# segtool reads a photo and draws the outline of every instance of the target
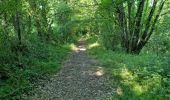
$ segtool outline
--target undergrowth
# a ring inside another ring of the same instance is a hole
[[[118,88],[117,90],[117,94],[114,96],[118,96],[121,100],[169,100],[170,98],[170,74],[168,70],[170,65],[169,56],[165,56],[163,55],[159,56],[153,53],[151,54],[142,53],[139,55],[135,55],[127,54],[123,52],[119,51],[114,51],[105,49],[96,39],[92,38],[88,39],[87,41],[89,45],[88,48],[88,53],[93,57],[99,60],[106,69],[107,72],[114,78]]]
[[[34,45],[29,45],[29,43],[27,49],[29,50],[23,54],[19,57],[15,55],[8,55],[9,57],[7,58],[5,59],[9,60],[9,58],[11,58],[10,60],[12,61],[6,61],[9,63],[7,65],[5,62],[0,66],[4,71],[7,76],[6,75],[6,79],[0,81],[0,99],[3,100],[15,100],[20,99],[20,95],[27,92],[32,90],[34,88],[34,84],[33,83],[38,80],[36,79],[42,78],[46,75],[53,74],[51,73],[56,73],[61,67],[61,65],[63,61],[67,56],[70,50],[68,45],[59,45],[48,43],[36,43],[35,41]],[[7,55],[0,55],[2,59],[3,58],[8,56]],[[18,62],[18,58],[19,60],[20,62],[20,66],[17,64],[14,63]],[[17,58],[17,60],[14,59]]]

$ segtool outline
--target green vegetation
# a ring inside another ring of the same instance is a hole
[[[35,80],[41,78],[45,75],[56,73],[61,67],[62,63],[70,51],[70,44],[73,44],[82,36],[87,39],[89,54],[99,60],[116,81],[116,85],[119,87],[117,96],[122,99],[139,100],[148,100],[152,99],[165,100],[170,98],[170,29],[170,0],[0,0],[0,99],[19,99],[21,94],[33,89]]]
[[[2,76],[2,78],[6,77],[8,79],[2,79],[2,81],[0,83],[1,86],[0,91],[1,99],[7,99],[12,98],[10,99],[15,99],[19,98],[19,94],[20,95],[23,93],[33,89],[34,87],[34,81],[35,81],[40,78],[42,78],[46,75],[53,74],[51,73],[56,73],[61,67],[62,62],[65,58],[70,50],[69,50],[68,46],[62,46],[60,47],[51,45],[39,44],[38,47],[32,48],[32,52],[30,49],[30,53],[29,53],[25,55],[20,58],[22,62],[24,65],[20,66],[23,68],[18,67],[17,65],[13,64],[12,63],[5,66],[5,69],[1,70],[7,74],[7,76]],[[15,64],[15,61],[11,61],[14,62]],[[33,50],[34,48],[35,50],[35,51]],[[2,69],[4,67],[3,65]],[[10,58],[12,58],[11,56]]]
[[[144,51],[139,55],[133,55],[124,53],[126,52],[108,50],[100,44],[100,39],[96,37],[86,40],[88,41],[90,45],[88,45],[88,53],[93,57],[99,60],[105,68],[105,69],[115,80],[113,84],[114,84],[118,87],[117,94],[114,95],[120,98],[120,99],[127,100],[127,99],[134,100],[138,99],[141,100],[147,100],[154,99],[163,100],[161,99],[167,100],[170,98],[169,91],[170,87],[169,78],[169,69],[170,61],[169,63],[170,56],[168,55],[159,55],[159,56],[155,53],[147,53]]]
[[[69,44],[75,41],[77,37],[72,35],[73,38],[67,38],[62,36],[62,34],[68,34],[67,37],[71,36],[70,34],[71,30],[67,31],[60,32],[57,25],[59,25],[60,19],[55,18],[56,12],[60,13],[64,16],[65,13],[66,19],[63,19],[67,24],[70,20],[68,14],[60,11],[58,5],[65,3],[57,1],[35,0],[0,0],[0,23],[1,21],[0,28],[0,99],[5,100],[13,99],[15,100],[20,98],[20,95],[33,89],[34,89],[34,84],[36,80],[50,74],[55,73],[61,68],[61,64],[65,59],[70,51]],[[65,5],[65,7],[69,8],[69,5]],[[56,9],[50,9],[54,7]],[[60,29],[64,29],[62,26]]]
[[[86,37],[88,44],[88,51],[91,56],[99,60],[103,65],[106,69],[109,74],[115,79],[116,83],[112,83],[118,87],[117,91],[117,95],[120,99],[127,100],[148,100],[152,99],[161,100],[169,100],[170,96],[170,72],[169,74],[170,66],[170,34],[169,30],[170,20],[169,21],[170,16],[168,8],[169,8],[169,0],[135,0],[133,1],[117,0],[113,3],[112,0],[101,0],[100,5],[96,11],[96,17],[104,20],[98,20],[98,22],[94,28],[98,30],[98,34],[92,35],[87,35]]]

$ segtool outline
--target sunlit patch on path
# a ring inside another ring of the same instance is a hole
[[[103,68],[96,60],[92,59],[86,54],[86,50],[84,40],[80,40],[78,44],[76,45],[72,45],[73,52],[70,56],[68,60],[66,60],[60,72],[55,75],[51,76],[48,80],[42,80],[42,82],[35,91],[33,94],[25,97],[28,100],[113,100],[112,96],[116,93],[116,89],[113,88],[111,84],[111,78],[105,74],[105,72]]]

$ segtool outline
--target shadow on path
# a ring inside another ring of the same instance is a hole
[[[24,97],[28,100],[112,100],[112,96],[115,92],[113,91],[115,91],[111,84],[111,78],[108,77],[110,76],[105,75],[105,73],[103,69],[97,61],[89,57],[86,53],[85,43],[83,39],[80,39],[79,44],[78,42],[76,51],[74,51],[70,56],[64,63],[63,67],[60,72],[55,75],[51,76],[48,80],[49,81],[42,80],[42,84],[38,86],[33,95],[28,96]]]

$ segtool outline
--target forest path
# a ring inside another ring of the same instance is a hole
[[[70,56],[65,62],[60,72],[55,75],[51,76],[48,80],[42,80],[41,85],[39,85],[35,91],[32,96],[27,97],[27,100],[112,100],[112,96],[115,92],[115,89],[111,86],[112,80],[109,76],[105,74],[104,70],[97,61],[89,57],[86,53],[85,42],[81,39],[77,45],[77,51],[73,52]]]

